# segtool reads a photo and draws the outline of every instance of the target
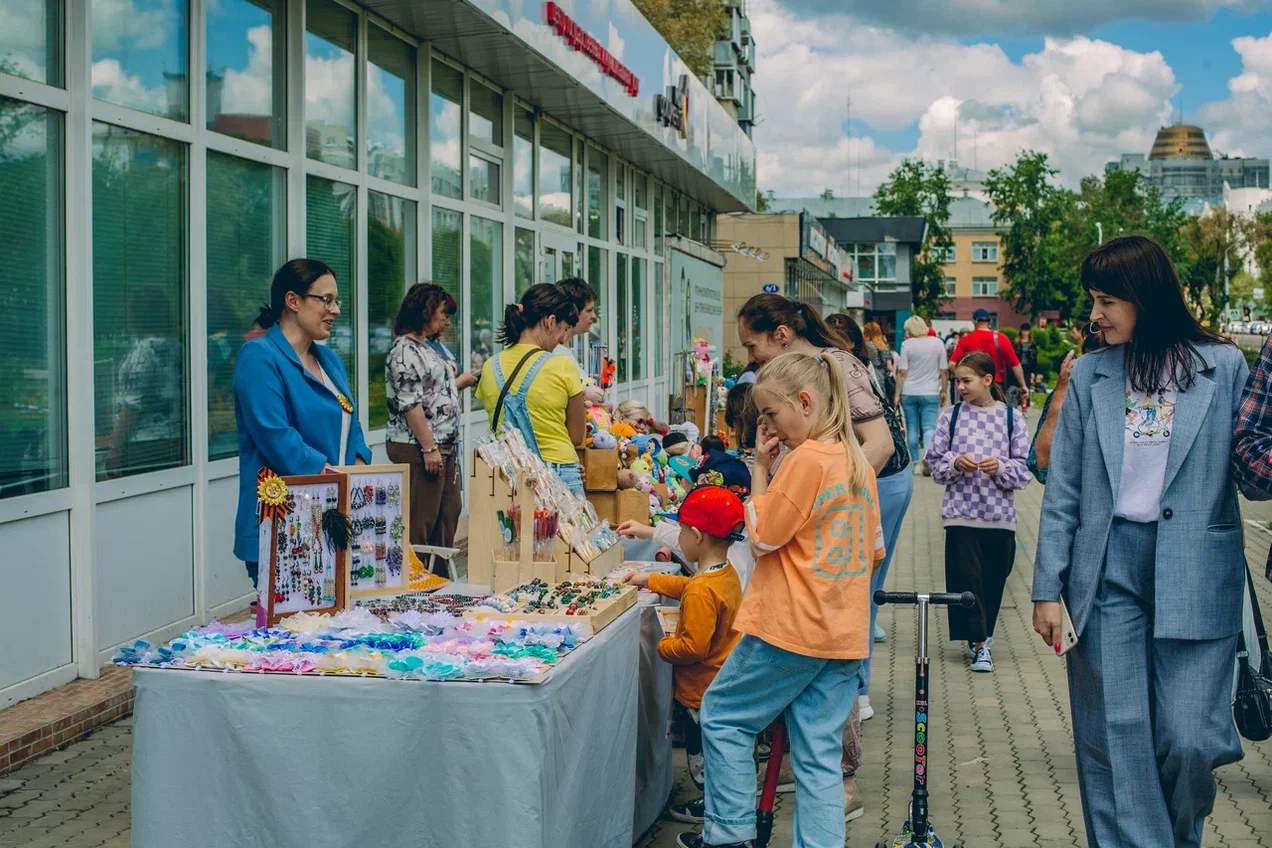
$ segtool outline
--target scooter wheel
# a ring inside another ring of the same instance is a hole
[[[881,841],[876,844],[875,848],[891,848],[888,842]]]

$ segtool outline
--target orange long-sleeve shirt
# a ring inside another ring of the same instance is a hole
[[[701,572],[693,577],[651,574],[648,588],[655,593],[680,600],[680,613],[675,634],[663,636],[658,645],[659,657],[673,666],[674,698],[684,706],[695,709],[701,706],[702,697],[740,637],[739,633],[733,629],[733,622],[742,600],[741,581],[732,565],[727,564],[721,568]]]

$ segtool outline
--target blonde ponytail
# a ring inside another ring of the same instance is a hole
[[[751,396],[753,402],[757,391],[761,388],[778,396],[791,405],[795,404],[800,391],[809,391],[818,399],[822,414],[809,438],[841,442],[845,445],[849,464],[848,476],[854,487],[867,487],[872,470],[852,428],[850,405],[842,371],[837,361],[831,353],[824,351],[818,356],[792,352],[780,355],[760,368]]]

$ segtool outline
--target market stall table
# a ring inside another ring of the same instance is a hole
[[[132,780],[132,845],[136,848],[186,846],[253,848],[344,848],[351,845],[398,846],[444,845],[513,848],[628,848],[632,845],[639,728],[643,709],[640,680],[643,607],[629,610],[561,661],[543,684],[433,682],[136,668]]]

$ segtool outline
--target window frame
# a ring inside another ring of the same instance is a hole
[[[992,277],[972,277],[972,297],[997,297],[999,289],[999,279],[996,275]],[[992,291],[985,290],[992,287]]]
[[[991,242],[987,241],[973,241],[971,250],[972,263],[997,263],[999,260],[999,242],[995,241]],[[992,249],[992,256],[987,255]]]

